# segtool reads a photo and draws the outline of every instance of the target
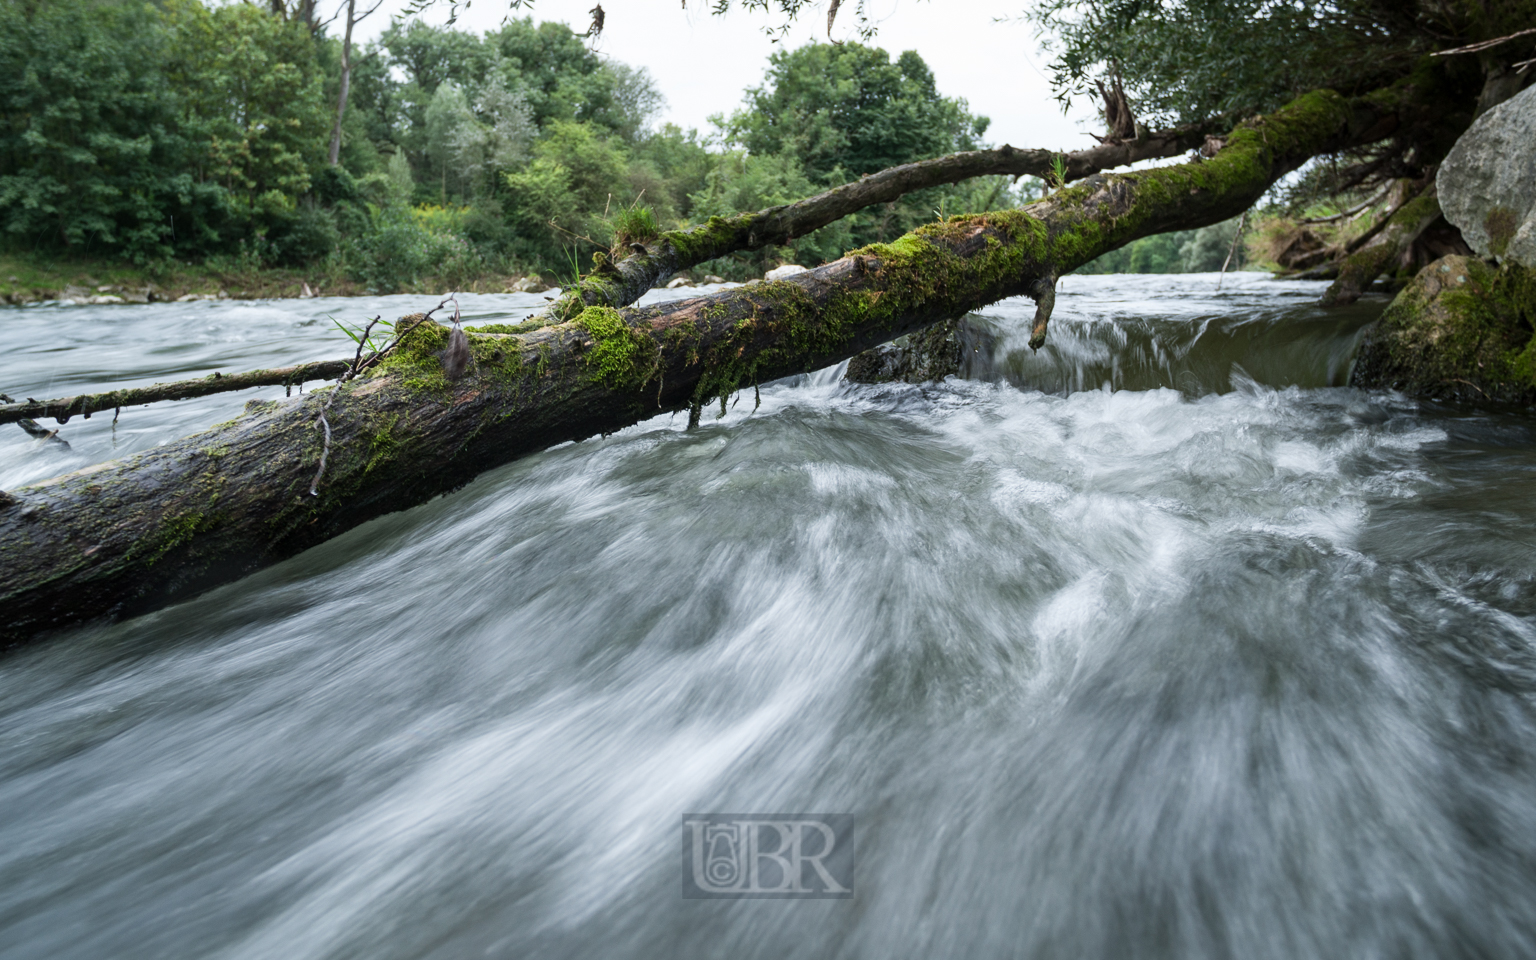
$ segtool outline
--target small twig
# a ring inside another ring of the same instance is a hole
[[[331,429],[326,415],[331,405],[341,393],[341,387],[367,369],[376,364],[397,347],[409,333],[450,302],[455,305],[454,324],[459,322],[460,312],[456,299],[450,296],[424,314],[416,315],[411,324],[403,329],[397,327],[394,334],[384,347],[370,354],[366,359],[362,357],[363,344],[367,342],[367,335],[381,319],[377,316],[371,320],[358,340],[358,349],[350,368],[339,379],[317,416],[317,421],[324,431],[324,438],[320,462],[310,490],[310,496],[319,496],[318,487],[323,477],[331,445]]]
[[[1391,189],[1391,185],[1389,184],[1368,199],[1344,211],[1327,217],[1309,218],[1303,218],[1297,222],[1306,225],[1328,223],[1349,217],[1364,211],[1382,200]]]
[[[68,447],[68,442],[57,436],[58,430],[49,431],[31,419],[22,417],[15,421],[24,431],[35,438],[54,441]],[[4,394],[0,394],[0,401],[11,405],[16,402],[10,397]]]
[[[1434,52],[1429,55],[1435,57],[1446,56],[1458,54],[1480,52],[1500,45],[1507,41],[1536,33],[1536,26],[1501,37],[1448,50]]]
[[[1239,225],[1235,234],[1227,256],[1224,262],[1218,282],[1217,290],[1220,290],[1224,281],[1224,277],[1235,251],[1237,244],[1241,237],[1246,221],[1246,217],[1247,211],[1245,210],[1241,217]]]
[[[1037,307],[1033,321],[1029,346],[1032,352],[1037,351],[1045,344],[1048,323],[1054,310],[1057,278],[1053,274],[1037,279],[1027,294],[1035,300]]]
[[[324,473],[328,458],[331,440],[331,429],[325,414],[329,406],[329,399],[319,414],[318,421],[324,432],[324,439],[322,452],[317,471],[310,490],[311,496],[318,496],[318,486]]]

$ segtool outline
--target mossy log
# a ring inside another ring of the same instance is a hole
[[[283,401],[252,402],[236,420],[127,459],[95,466],[0,496],[0,643],[16,644],[61,626],[160,607],[298,553],[380,515],[413,506],[463,485],[483,471],[557,443],[613,431],[663,411],[700,408],[745,386],[828,365],[874,346],[1012,295],[1038,294],[1057,276],[1142,236],[1222,222],[1246,210],[1279,178],[1317,154],[1392,133],[1390,98],[1349,99],[1323,90],[1237,127],[1210,159],[1133,173],[1095,175],[1022,209],[946,219],[889,243],[870,246],[794,278],[633,310],[590,306],[567,322],[531,330],[491,325],[469,332],[473,363],[462,379],[446,380],[438,355],[449,341],[447,327],[420,322],[388,359],[350,383]],[[317,495],[310,494],[325,440],[317,417],[326,403],[331,449]]]
[[[598,268],[539,314],[540,322],[561,322],[592,306],[622,308],[633,303],[668,276],[731,253],[786,243],[873,205],[894,201],[911,192],[989,175],[1032,176],[1047,180],[1059,158],[1066,183],[1076,181],[1105,170],[1145,160],[1176,156],[1204,144],[1206,125],[1194,125],[1152,134],[1134,140],[1106,142],[1086,150],[1063,154],[1043,149],[1019,149],[1006,145],[990,150],[968,151],[893,167],[796,202],[730,217],[713,217],[703,226],[670,231],[629,244],[626,256],[616,262],[600,261]]]

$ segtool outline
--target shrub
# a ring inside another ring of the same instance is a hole
[[[371,206],[369,230],[347,242],[346,258],[353,277],[376,293],[394,293],[405,287],[415,286],[434,266],[440,246],[438,238],[419,224],[408,207],[401,205]]]

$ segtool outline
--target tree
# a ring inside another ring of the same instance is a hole
[[[159,7],[135,3],[63,0],[37,7],[12,3],[0,8],[0,97],[5,121],[0,131],[0,213],[10,235],[29,244],[121,253],[138,260],[230,248],[243,239],[266,243],[280,237],[295,219],[296,201],[321,161],[325,120],[321,78],[313,41],[303,23],[278,19],[260,8],[238,4],[211,10],[191,1],[170,0]]]
[[[170,54],[159,12],[142,6],[110,5],[99,9],[81,0],[62,0],[30,9],[20,4],[0,5],[0,205],[7,234],[28,244],[122,250],[132,256],[148,258],[169,248],[175,215],[180,214],[184,231],[217,230],[224,213],[222,192],[185,174],[200,148],[181,128],[181,115],[162,66]]]
[[[1474,117],[1516,93],[1530,78],[1514,68],[1532,44],[1496,41],[1536,22],[1536,3],[1526,0],[1178,0],[1153,5],[1141,0],[1047,0],[1031,14],[1056,48],[1055,83],[1061,98],[1088,94],[1106,79],[1122,85],[1135,112],[1145,124],[1196,123],[1219,117],[1226,122],[1264,111],[1308,89],[1331,89],[1358,95],[1412,77],[1424,97],[1439,104],[1385,138],[1343,151],[1310,167],[1288,192],[1294,209],[1321,198],[1346,197],[1339,209],[1396,181],[1409,185],[1378,219],[1383,224],[1413,199],[1424,198],[1434,210],[1415,220],[1416,229],[1391,231],[1358,258],[1352,246],[1332,247],[1313,275],[1345,275],[1326,298],[1329,303],[1349,303],[1385,269],[1432,260],[1440,253],[1412,248],[1426,234],[1454,235],[1427,194],[1437,165]],[[1470,44],[1487,44],[1465,56],[1432,56]]]
[[[326,123],[321,78],[311,37],[297,24],[285,23],[250,5],[233,5],[209,10],[196,3],[177,6],[176,56],[170,67],[171,81],[182,91],[186,126],[207,140],[209,176],[228,188],[242,208],[257,216],[261,211],[292,208],[293,198],[308,191],[312,175],[323,163],[321,151]]]
[[[744,108],[719,122],[723,141],[743,148],[749,157],[786,156],[811,185],[830,186],[909,162],[977,148],[990,121],[970,114],[965,101],[940,95],[932,71],[915,51],[905,51],[893,60],[885,50],[856,44],[814,44],[772,54],[765,85],[747,91]],[[952,207],[945,198],[958,196],[956,190],[921,191],[854,219],[837,234],[795,246],[795,255],[821,262],[851,245],[892,238],[931,218],[933,210],[948,208],[947,212],[975,212],[965,203]],[[753,210],[757,206],[739,206],[729,212]],[[730,177],[737,173],[727,165],[721,172]]]
[[[343,124],[350,92],[352,68],[352,37],[356,24],[376,11],[384,0],[379,0],[362,12],[358,13],[356,0],[346,0],[344,11],[344,31],[341,52],[339,92],[337,98],[336,113],[329,146],[328,159],[331,166],[339,166]],[[306,20],[313,22],[313,6],[311,1],[306,9]],[[283,0],[273,0],[274,4],[280,4]]]
[[[747,91],[745,108],[733,114],[722,126],[725,139],[755,155],[788,154],[797,158],[810,180],[829,185],[915,160],[976,148],[990,121],[970,114],[964,101],[940,96],[931,70],[915,51],[905,51],[893,62],[885,50],[853,44],[811,44],[792,51],[778,51],[771,56],[766,86]]]

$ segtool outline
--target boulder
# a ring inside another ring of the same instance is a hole
[[[675,289],[685,287],[690,287],[694,286],[693,281],[686,276],[677,276],[667,283],[665,289]]]
[[[807,268],[793,264],[785,264],[768,271],[763,278],[769,281],[776,281],[783,280],[796,275],[807,272]]]
[[[509,291],[519,293],[542,293],[550,288],[538,274],[530,274],[512,284]]]
[[[727,282],[724,278],[713,275],[705,275],[701,282],[704,284],[722,284]]]
[[[1536,267],[1536,87],[1531,87],[1479,117],[1457,142],[1439,168],[1436,181],[1444,217],[1459,228],[1466,241],[1480,256],[1510,259],[1526,267]]]
[[[1416,396],[1477,402],[1494,401],[1528,404],[1536,401],[1536,338],[1531,337],[1536,318],[1536,271],[1509,260],[1495,268],[1476,258],[1450,254],[1428,265],[1401,291],[1361,343],[1350,378],[1353,387],[1397,389]]]

